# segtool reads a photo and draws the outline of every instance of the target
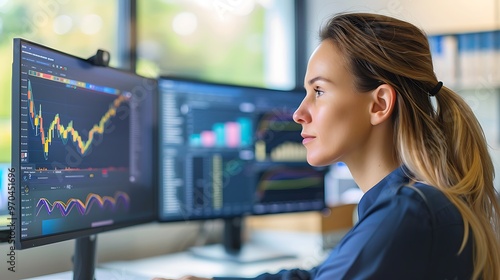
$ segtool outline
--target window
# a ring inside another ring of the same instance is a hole
[[[138,40],[137,73],[148,76],[169,75],[226,83],[283,89],[289,89],[295,87],[295,66],[294,1],[286,0],[150,0],[146,1],[137,1],[137,36]]]

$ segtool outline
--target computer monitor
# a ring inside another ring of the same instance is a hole
[[[16,249],[23,249],[76,238],[74,265],[74,278],[85,279],[85,275],[94,273],[95,251],[95,238],[97,233],[152,221],[156,219],[155,192],[155,119],[154,100],[157,90],[157,80],[139,76],[133,73],[94,64],[89,61],[22,39],[14,38],[12,84],[12,171],[14,191],[8,199],[12,202],[15,226],[13,233]]]
[[[237,256],[242,248],[241,229],[244,216],[321,210],[325,209],[324,186],[325,168],[311,167],[306,160],[306,151],[302,143],[301,126],[293,121],[293,113],[304,97],[304,90],[286,91],[247,87],[165,77],[160,77],[159,82],[159,218],[160,222],[215,219],[225,219],[224,251]]]

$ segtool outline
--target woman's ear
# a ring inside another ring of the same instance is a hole
[[[382,84],[371,92],[372,97],[372,101],[370,109],[370,113],[371,115],[370,119],[372,125],[377,125],[382,123],[389,119],[393,113],[396,102],[396,93],[394,89],[391,85],[387,84]]]

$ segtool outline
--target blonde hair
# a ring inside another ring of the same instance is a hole
[[[397,92],[397,104],[393,114],[396,153],[401,162],[412,172],[414,180],[424,182],[440,189],[458,209],[463,217],[465,234],[461,248],[457,248],[457,253],[462,252],[472,231],[474,251],[474,279],[500,279],[500,208],[493,182],[494,176],[494,168],[482,129],[473,112],[460,96],[445,86],[440,89],[434,97],[430,97],[429,91],[435,87],[438,81],[433,71],[432,59],[427,38],[424,32],[410,23],[386,16],[364,13],[338,14],[331,18],[320,32],[320,40],[331,40],[345,56],[350,70],[355,77],[355,87],[362,92],[372,90],[383,84],[390,84]],[[437,105],[433,106],[431,98],[435,98]]]

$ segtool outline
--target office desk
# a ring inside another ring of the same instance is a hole
[[[282,269],[287,269],[300,267],[305,268],[310,268],[309,261],[307,258],[285,258],[277,260],[270,260],[259,262],[245,263],[245,264],[229,261],[210,260],[194,256],[187,252],[173,254],[131,262],[116,262],[104,264],[102,267],[113,270],[118,273],[125,275],[128,273],[134,273],[146,276],[150,278],[159,276],[167,278],[178,278],[185,275],[193,275],[203,277],[224,276],[253,277],[265,272],[277,272]]]
[[[186,275],[193,275],[203,277],[224,276],[253,277],[266,272],[272,273],[284,269],[299,268],[308,269],[314,267],[326,258],[327,253],[322,248],[322,240],[320,234],[304,233],[298,233],[270,231],[260,231],[252,233],[252,240],[245,246],[256,246],[244,249],[260,250],[257,248],[264,248],[270,251],[279,252],[295,256],[243,263],[227,260],[210,259],[196,256],[190,252],[182,252],[132,261],[104,263],[101,267],[124,273],[131,272],[136,273],[150,277],[156,277],[177,278]]]
[[[100,264],[96,270],[96,280],[104,279],[109,280],[135,280],[150,279],[154,277],[177,278],[188,274],[203,277],[223,276],[246,277],[253,277],[266,272],[273,273],[283,269],[299,268],[308,269],[317,265],[328,255],[322,248],[322,241],[320,235],[308,233],[298,233],[266,232],[262,231],[253,233],[250,245],[254,245],[275,251],[280,251],[286,254],[292,254],[296,257],[288,257],[243,263],[227,260],[210,259],[197,256],[188,251],[129,261],[118,261]],[[67,280],[72,279],[71,271],[29,279],[33,280]]]

